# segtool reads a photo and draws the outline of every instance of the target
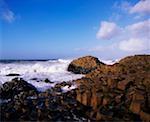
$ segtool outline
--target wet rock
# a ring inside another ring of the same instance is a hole
[[[20,76],[20,74],[14,73],[10,73],[10,74],[5,75],[7,76]]]
[[[1,95],[0,98],[3,99],[9,99],[9,98],[13,99],[14,96],[17,95],[22,92],[30,92],[28,91],[33,90],[36,94],[38,92],[36,88],[22,79],[15,78],[15,79],[12,80],[12,81],[4,83],[3,86],[0,91]]]
[[[44,82],[47,83],[55,83],[49,80],[49,79],[45,79]]]
[[[33,80],[38,81],[38,78],[34,78],[30,79]]]

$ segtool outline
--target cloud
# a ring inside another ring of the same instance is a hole
[[[131,32],[132,36],[139,37],[140,36],[141,38],[141,36],[145,38],[149,38],[148,37],[146,37],[150,35],[150,19],[149,19],[147,20],[146,20],[139,22],[133,24],[126,27],[126,30],[130,32]]]
[[[139,0],[139,2],[138,2],[134,5],[130,2],[126,0],[122,1],[118,2],[118,1],[114,3],[113,8],[114,9],[116,9],[116,14],[117,12],[122,16],[129,16],[129,17],[133,16],[133,19],[142,19],[144,17],[148,17],[148,16],[150,13],[150,0]]]
[[[8,10],[5,10],[2,14],[2,18],[6,21],[10,23],[13,23],[11,22],[15,21],[15,15],[12,11],[7,9]]]
[[[132,7],[131,8],[129,12],[130,13],[132,14],[135,13],[147,14],[148,13],[149,15],[150,11],[150,0],[140,0],[139,2]]]
[[[127,39],[124,39],[126,40],[120,42],[119,47],[121,50],[128,51],[138,51],[149,50],[150,48],[150,41],[149,43],[150,39],[150,19],[142,21],[126,26],[124,29],[125,33],[124,34],[126,35],[120,35],[123,36]],[[128,35],[128,37],[126,37],[124,36]]]
[[[117,43],[113,43],[109,45],[104,45],[106,46],[102,45],[90,48],[88,48],[88,51],[91,52],[100,52],[101,51],[102,52],[107,50],[108,51],[112,50],[110,51],[112,51],[117,48],[118,44],[117,46]]]
[[[134,5],[130,2],[122,1],[117,3],[112,7],[117,7],[114,9],[118,9],[114,12],[113,10],[112,16],[108,18],[108,21],[101,21],[100,26],[96,34],[96,38],[102,40],[110,40],[109,42],[107,41],[103,42],[99,41],[100,44],[96,44],[95,46],[86,48],[81,48],[82,51],[88,52],[100,55],[106,55],[110,56],[110,52],[112,56],[119,56],[135,54],[145,54],[150,53],[150,20],[149,16],[147,16],[150,11],[150,0],[141,0]],[[120,23],[124,26],[120,26],[116,23]],[[127,24],[130,23],[132,24]]]
[[[148,41],[144,39],[144,40],[137,38],[130,38],[129,40],[125,40],[120,42],[119,47],[121,50],[126,51],[132,52],[139,51],[147,50],[148,46],[148,44],[147,46]]]
[[[16,20],[16,16],[14,12],[9,9],[9,7],[8,7],[6,2],[2,0],[0,2],[0,15],[1,19],[2,19],[7,22],[10,23],[14,22]]]
[[[115,50],[118,45],[115,43],[108,45],[103,46],[105,45],[101,45],[90,47],[85,47],[79,48],[75,48],[75,51],[81,51],[94,52],[102,52],[108,50],[110,51],[111,49],[113,52],[114,48]]]
[[[96,35],[97,39],[110,39],[116,36],[120,33],[121,30],[120,27],[119,27],[114,23],[112,22],[102,21],[99,29]]]
[[[114,3],[113,8],[118,9],[124,11],[129,11],[131,7],[132,6],[130,2],[126,1],[124,1],[118,2],[118,1]]]
[[[100,46],[100,47],[91,48],[91,51],[101,51],[106,49],[108,50],[112,49],[111,50],[118,47],[119,49],[123,51],[134,52],[138,51],[149,50],[150,46],[150,19],[146,20],[134,23],[121,28],[116,24],[114,22],[108,23],[110,22],[103,21],[101,24],[101,26],[97,34],[98,37],[102,39],[112,39],[116,38],[121,40],[118,40],[118,46],[116,46],[116,42],[115,41],[115,46],[107,46],[104,48]]]

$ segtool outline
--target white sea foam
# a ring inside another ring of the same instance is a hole
[[[63,92],[66,92],[76,88],[78,87],[75,85],[69,86],[67,85],[62,88]]]
[[[12,80],[16,76],[7,76],[5,75],[12,74],[20,74],[20,76],[19,77],[24,79],[25,80],[29,83],[35,86],[38,90],[43,91],[49,88],[54,86],[57,83],[64,81],[70,81],[78,79],[83,77],[85,75],[74,74],[70,72],[67,71],[67,68],[69,64],[72,60],[70,60],[58,59],[58,60],[40,61],[24,61],[18,62],[4,63],[0,63],[0,85]],[[65,92],[69,90],[73,89],[77,86],[74,85],[70,87],[68,86],[67,86],[61,89]],[[103,62],[110,65],[114,64],[117,61],[106,60],[102,60],[102,62]],[[42,81],[46,79],[46,78],[53,82],[54,83],[46,83]]]
[[[39,90],[42,91],[48,88],[53,87],[56,83],[64,81],[71,81],[83,77],[83,75],[79,75],[75,74],[72,73],[67,71],[67,68],[69,64],[72,60],[66,60],[61,59],[57,60],[41,61],[17,62],[11,63],[0,63],[0,80],[1,84],[6,83],[4,82],[10,81],[14,78],[16,77],[14,76],[6,76],[6,75],[14,73],[19,74],[21,75],[18,77],[22,78],[33,85]],[[46,78],[53,82],[55,83],[49,83],[41,82]],[[38,80],[33,80],[35,78]],[[38,81],[40,82],[37,82]]]
[[[120,60],[118,59],[114,60],[99,60],[108,65],[112,65],[118,62]]]

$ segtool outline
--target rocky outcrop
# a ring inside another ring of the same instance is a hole
[[[87,120],[96,121],[141,121],[150,122],[150,62],[150,55],[138,55],[124,58],[120,62],[113,65],[106,65],[96,60],[98,59],[91,57],[84,57],[72,62],[70,71],[77,73],[85,74],[85,77],[79,79],[72,82],[64,82],[56,84],[55,87],[51,88],[44,92],[38,92],[33,86],[29,84],[25,81],[21,79],[15,79],[11,82],[5,83],[0,90],[2,100],[0,105],[1,111],[1,120],[4,121],[89,121]],[[69,88],[74,82],[78,86],[77,88],[68,92],[63,92],[62,88],[67,86]],[[52,83],[47,79],[44,81],[47,83]]]
[[[60,84],[57,84],[54,88],[46,90],[45,92],[37,92],[35,88],[27,83],[27,82],[21,79],[12,79],[14,80],[4,84],[2,89],[1,94],[2,95],[0,103],[1,121],[83,121],[88,120],[88,118],[87,114],[89,113],[90,109],[79,102],[75,99],[75,91],[73,90],[69,92],[64,93],[60,90],[57,89],[62,87],[60,86],[65,86],[69,84],[64,82]],[[7,88],[5,87],[6,85],[7,83]]]
[[[92,107],[92,111],[90,115],[89,116],[91,120],[120,121],[118,120],[123,121],[121,120],[128,121],[150,121],[150,87],[150,62],[149,64],[150,59],[150,55],[135,55],[137,56],[132,56],[124,58],[120,62],[110,66],[110,65],[97,66],[97,68],[89,73],[83,78],[75,81],[79,86],[76,92],[77,94],[76,99],[81,103],[87,106],[88,106]]]
[[[103,63],[98,60],[98,58],[90,56],[86,56],[86,57],[79,58],[75,60],[72,61],[68,67],[68,71],[70,71],[77,74],[86,74],[96,69],[98,65],[99,66],[104,65],[104,63]]]
[[[17,95],[21,93],[26,93],[27,95],[30,91],[34,91],[32,92],[36,93],[38,92],[36,88],[32,85],[28,83],[22,79],[16,78],[14,78],[11,82],[7,82],[3,84],[0,88],[0,98],[3,99],[13,99],[15,95]]]

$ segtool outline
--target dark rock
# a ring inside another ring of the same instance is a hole
[[[148,122],[150,121],[150,114],[143,111],[140,111],[140,117],[143,121]]]
[[[38,78],[34,78],[30,79],[33,80],[38,81]]]
[[[7,76],[20,76],[20,74],[12,73],[10,74],[5,75]]]
[[[32,90],[36,93],[37,93],[37,89],[33,86],[22,79],[15,78],[15,79],[12,80],[12,81],[4,83],[2,86],[1,90],[0,91],[0,95],[1,93],[0,98],[3,99],[9,99],[9,98],[13,99],[14,96],[17,95],[22,92],[28,92]]]
[[[54,83],[49,80],[49,79],[45,79],[44,82],[47,83]]]

